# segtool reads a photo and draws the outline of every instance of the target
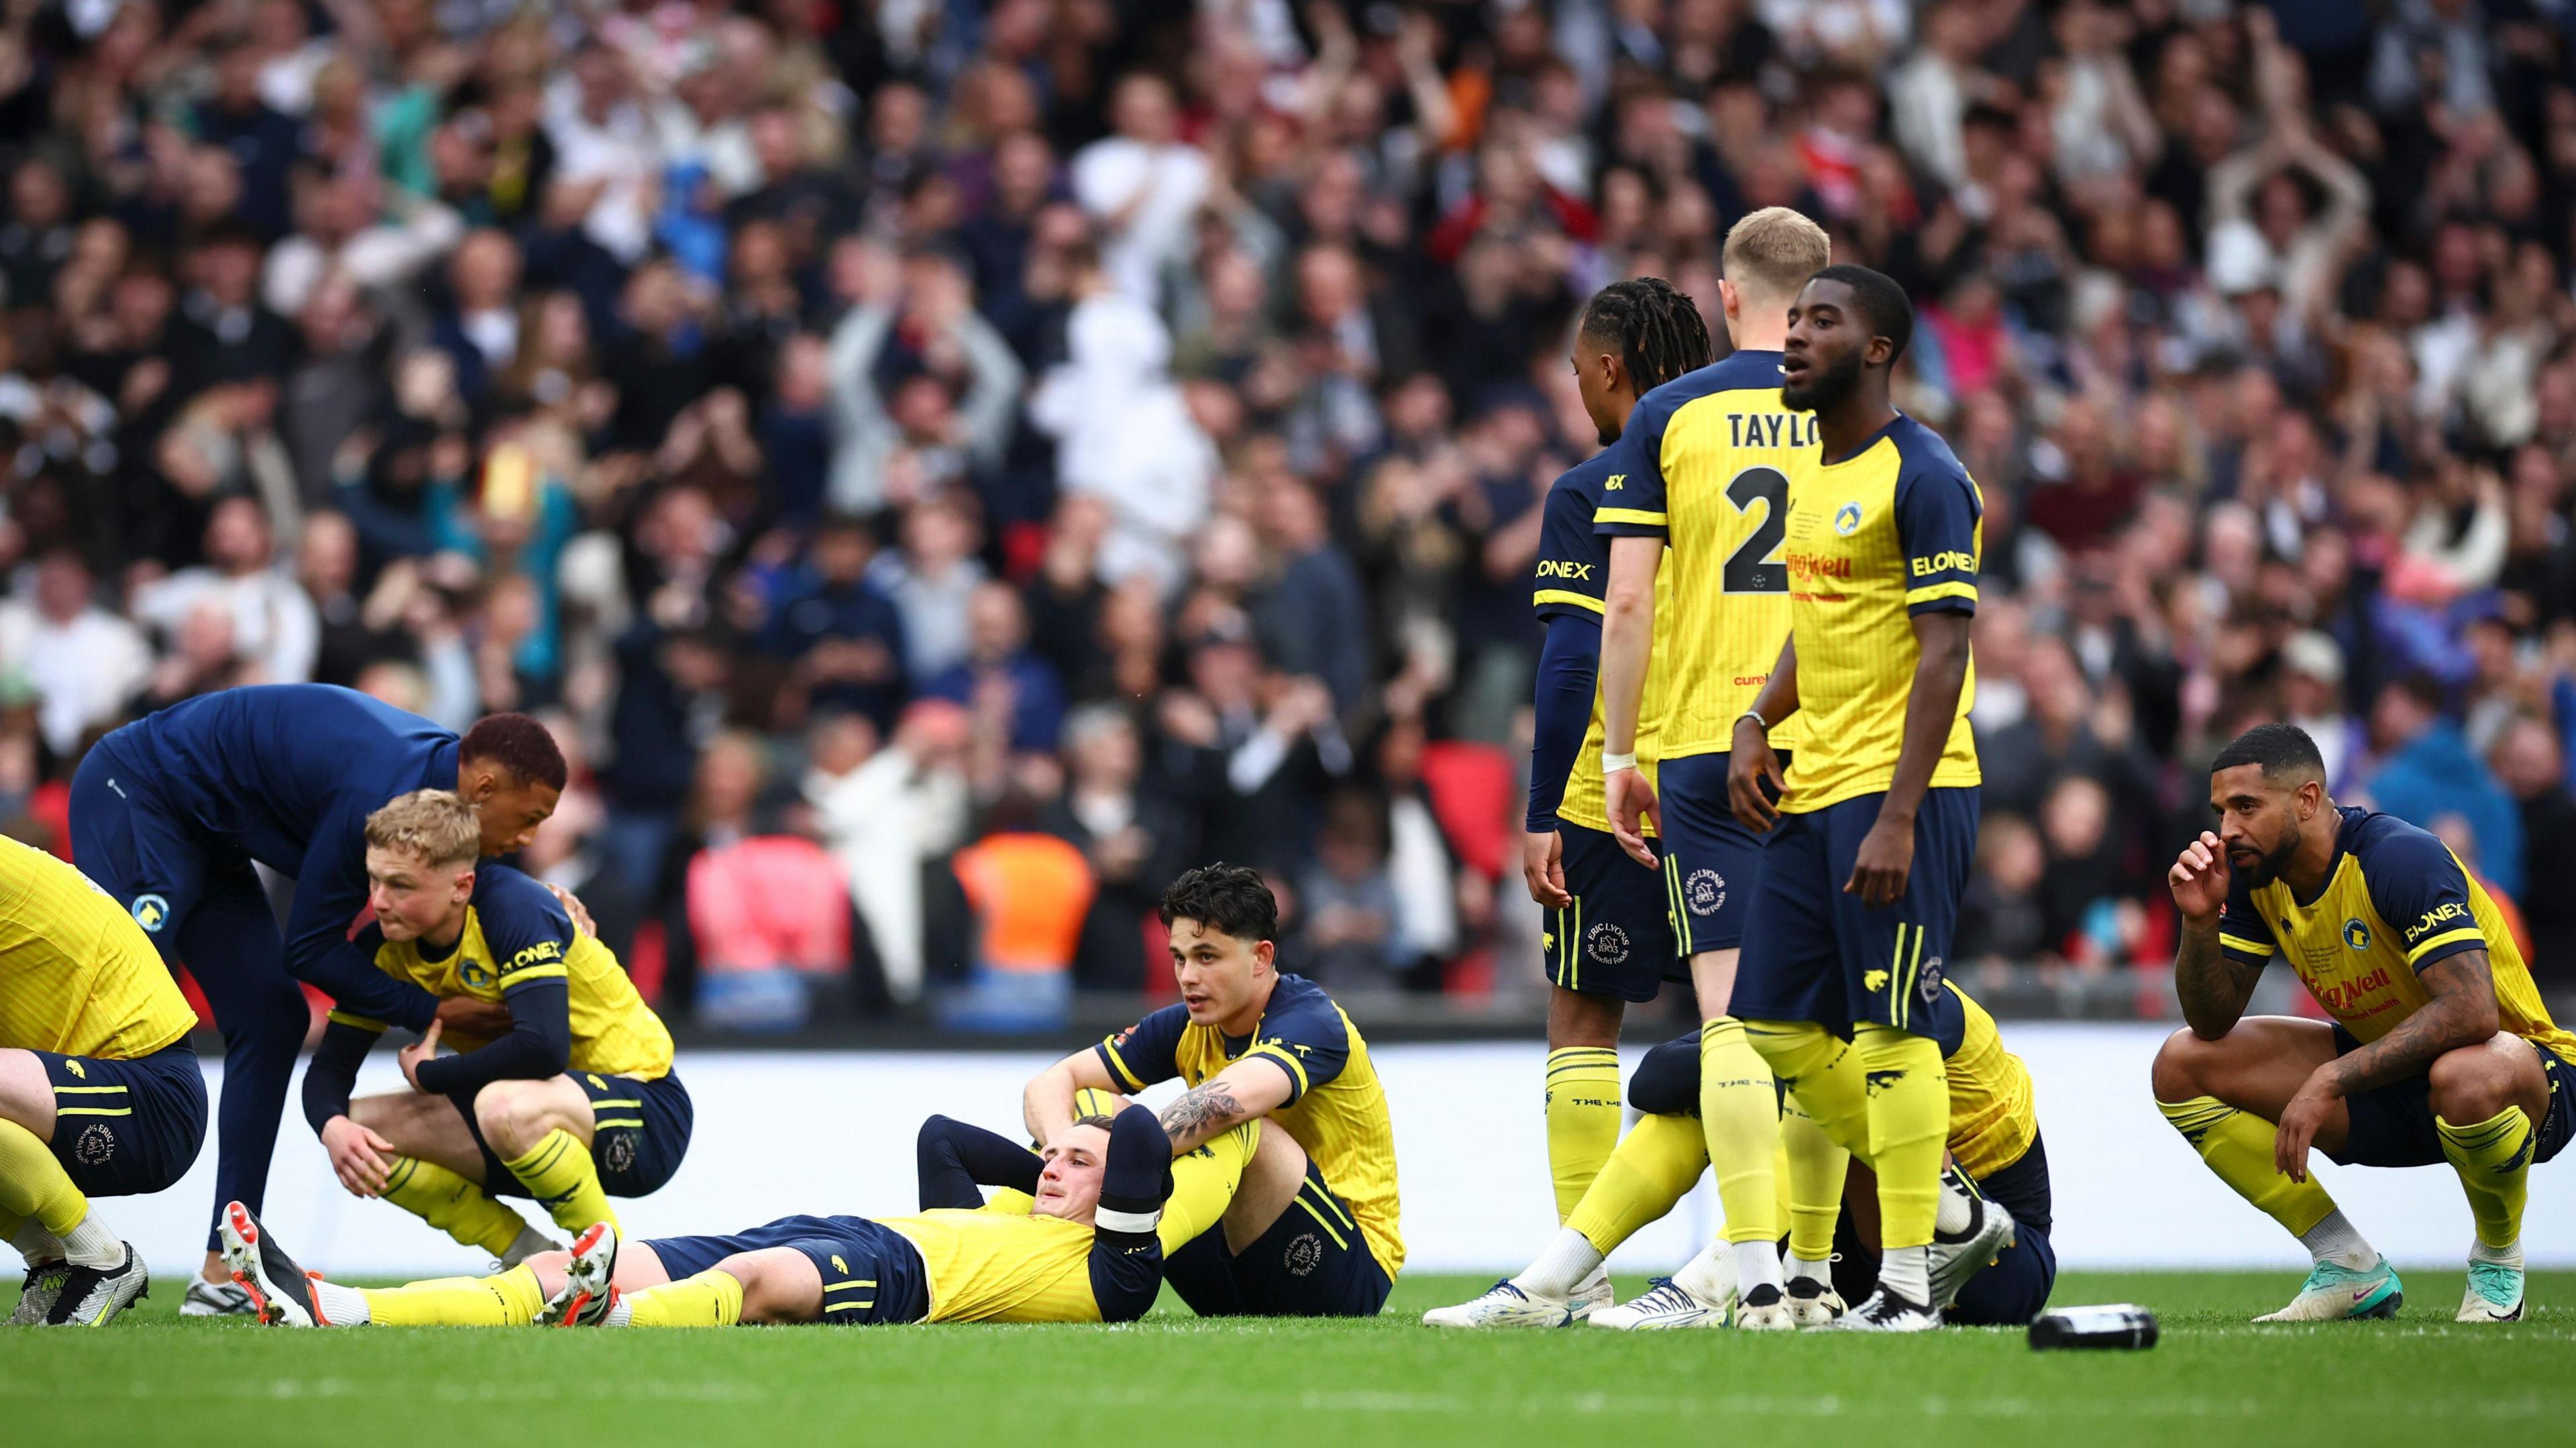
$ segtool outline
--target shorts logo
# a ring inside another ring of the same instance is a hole
[[[1935,956],[1924,962],[1916,989],[1917,994],[1926,1005],[1930,1005],[1940,993],[1943,976],[1943,957]]]
[[[839,1254],[832,1254],[830,1260],[836,1271],[846,1274],[849,1270],[843,1257]]]
[[[628,1131],[620,1131],[609,1136],[602,1154],[604,1159],[602,1165],[608,1172],[625,1172],[632,1167],[636,1153],[634,1134]]]
[[[1585,933],[1584,952],[1588,958],[1606,965],[1619,965],[1627,959],[1630,952],[1630,938],[1620,926],[1604,922],[1593,926]]]
[[[586,1078],[593,1088],[599,1090],[606,1090],[606,1082],[602,1077],[594,1073],[586,1073]]]
[[[2357,952],[2367,951],[2371,943],[2371,933],[2366,923],[2357,918],[2347,918],[2342,929],[2342,937],[2347,947]]]
[[[85,1080],[87,1075],[85,1065],[77,1059],[66,1058],[64,1062],[65,1067],[77,1078]]]
[[[83,1130],[75,1145],[75,1155],[82,1163],[92,1166],[103,1165],[113,1157],[117,1143],[113,1130],[104,1124],[93,1123]]]
[[[1685,898],[1690,914],[1709,917],[1722,908],[1727,898],[1726,882],[1715,870],[1701,869],[1692,872],[1685,881]]]
[[[1885,989],[1889,979],[1889,973],[1883,969],[1872,969],[1864,973],[1864,984],[1866,989],[1874,993]]]
[[[148,893],[135,898],[130,908],[134,919],[145,931],[157,933],[166,923],[169,917],[169,905],[165,897],[156,893]]]
[[[1291,1275],[1302,1278],[1310,1275],[1321,1265],[1324,1253],[1320,1237],[1310,1232],[1299,1235],[1289,1243],[1283,1256],[1283,1265]]]
[[[1862,517],[1861,510],[1857,502],[1846,502],[1836,512],[1833,519],[1833,526],[1838,535],[1848,536],[1854,532],[1860,524]]]

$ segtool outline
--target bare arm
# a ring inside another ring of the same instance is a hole
[[[1042,1147],[1076,1119],[1075,1093],[1086,1088],[1118,1093],[1126,1089],[1114,1080],[1093,1050],[1087,1048],[1067,1056],[1033,1078],[1023,1092],[1023,1121],[1032,1138]]]
[[[1971,614],[1954,612],[1916,614],[1911,620],[1920,655],[1910,688],[1900,754],[1880,816],[1884,820],[1893,811],[1910,825],[1927,790],[1954,723],[1970,658]]]
[[[2444,1053],[2490,1040],[2499,1030],[2499,1016],[2489,955],[2483,949],[2462,951],[2427,966],[2420,976],[2432,998],[2378,1040],[2328,1062],[2319,1069],[2336,1096],[2347,1096],[2421,1075]]]
[[[1664,549],[1663,539],[1651,537],[1614,537],[1611,543],[1602,637],[1600,674],[1605,728],[1604,752],[1626,755],[1634,751],[1655,620],[1655,582]]]
[[[1159,1118],[1177,1157],[1239,1125],[1287,1104],[1295,1088],[1291,1076],[1277,1063],[1260,1057],[1238,1061],[1199,1086],[1183,1093],[1162,1111]]]

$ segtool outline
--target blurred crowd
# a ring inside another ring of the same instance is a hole
[[[2572,741],[2576,736],[2576,5],[2564,0],[1406,0],[575,0],[0,0],[0,571],[0,819],[58,844],[63,780],[100,730],[196,693],[259,680],[347,683],[459,728],[486,710],[538,711],[576,759],[576,784],[528,863],[579,892],[664,1011],[744,1028],[901,1011],[994,1030],[1060,1021],[1071,990],[1169,991],[1149,917],[1164,879],[1215,857],[1260,865],[1288,906],[1284,961],[1335,986],[1510,998],[1537,990],[1537,917],[1512,868],[1537,633],[1527,608],[1544,489],[1595,447],[1564,360],[1572,315],[1601,283],[1667,275],[1715,317],[1717,241],[1750,208],[1794,204],[1918,301],[1901,402],[1949,436],[1986,496],[1976,715],[1987,771],[1982,857],[1959,955],[2079,977],[2170,958],[2162,869],[2203,812],[2204,761],[2245,724],[2290,717],[2324,745],[2338,794],[2428,823],[2522,910],[2544,982],[2576,985]]]

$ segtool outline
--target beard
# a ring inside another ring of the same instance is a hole
[[[2242,870],[2249,887],[2260,888],[2279,879],[2295,854],[2299,841],[2297,831],[2292,829],[2284,832],[2283,837],[2274,845],[2262,851],[2256,863]],[[2231,860],[2231,868],[2236,868]]]
[[[1795,384],[1784,381],[1781,390],[1782,404],[1792,410],[1814,412],[1833,408],[1849,397],[1858,386],[1862,372],[1862,355],[1854,349],[1832,364],[1810,364],[1802,381]]]

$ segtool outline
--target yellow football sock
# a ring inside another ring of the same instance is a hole
[[[89,1214],[89,1203],[45,1142],[17,1122],[0,1118],[0,1214],[34,1219],[58,1238],[67,1238]]]
[[[625,1299],[631,1313],[631,1327],[693,1327],[738,1325],[743,1310],[744,1288],[740,1281],[722,1270],[712,1268],[688,1278],[629,1295]]]
[[[2492,1119],[2459,1127],[2437,1116],[2436,1121],[2444,1155],[2458,1173],[2469,1199],[2480,1244],[2500,1250],[2517,1242],[2527,1194],[2527,1177],[2533,1154],[2534,1136],[2531,1122],[2521,1106],[2509,1105]]]
[[[1831,1140],[1818,1123],[1793,1101],[1784,1108],[1780,1125],[1782,1142],[1779,1174],[1785,1185],[1785,1218],[1788,1224],[1791,1257],[1811,1262],[1830,1260],[1849,1153]]]
[[[489,1196],[481,1186],[444,1167],[413,1157],[399,1157],[389,1173],[382,1194],[385,1200],[425,1220],[461,1244],[480,1249],[494,1258],[502,1257],[528,1225],[518,1213]]]
[[[1700,1125],[1684,1117],[1649,1115],[1640,1118],[1603,1165],[1590,1187],[1564,1224],[1582,1235],[1605,1256],[1645,1225],[1666,1215],[1697,1181],[1708,1160]]]
[[[524,1155],[503,1163],[560,1227],[576,1234],[599,1222],[616,1223],[616,1216],[602,1187],[588,1147],[566,1129],[553,1129]]]
[[[533,1322],[547,1299],[533,1270],[523,1265],[489,1278],[424,1281],[393,1289],[365,1290],[369,1320],[377,1326],[524,1326]]]
[[[2270,1122],[2206,1095],[2175,1103],[2158,1102],[2158,1109],[2224,1183],[2296,1236],[2303,1236],[2336,1209],[2334,1201],[2313,1175],[2301,1183],[2279,1172],[2275,1163],[2276,1127]]]
[[[1619,1065],[1615,1049],[1603,1047],[1567,1047],[1551,1051],[1547,1058],[1545,1084],[1545,1121],[1548,1153],[1560,1226],[1566,1223],[1619,1141],[1621,1120]]]
[[[1156,1232],[1167,1256],[1220,1222],[1233,1200],[1259,1140],[1261,1122],[1256,1118],[1221,1134],[1173,1161],[1173,1186],[1163,1208]]]
[[[1834,1037],[1821,1026],[1805,1022],[1747,1021],[1746,1040],[1763,1056],[1796,1103],[1834,1143],[1868,1160],[1868,1107],[1860,1056],[1853,1046]]]
[[[1721,1236],[1729,1242],[1775,1241],[1779,1234],[1774,1165],[1779,1136],[1779,1100],[1773,1072],[1763,1056],[1748,1044],[1743,1022],[1729,1016],[1703,1023],[1700,1038],[1700,1100],[1702,1132],[1725,1218]]]
[[[1947,1082],[1937,1042],[1873,1021],[1855,1026],[1855,1044],[1865,1068],[1870,1160],[1878,1179],[1882,1251],[1930,1245],[1935,1229],[1949,1111]]]

